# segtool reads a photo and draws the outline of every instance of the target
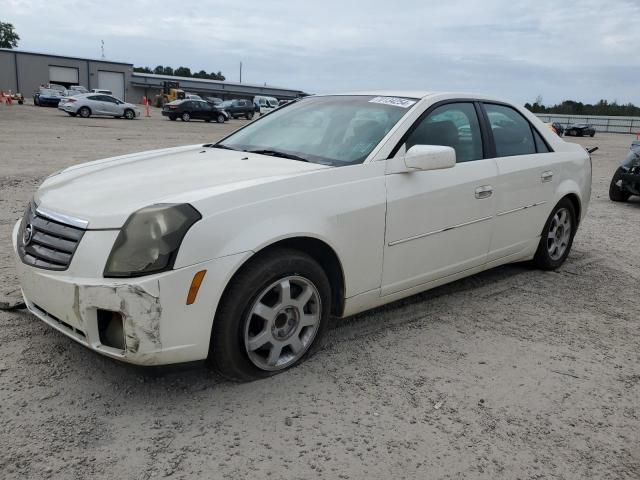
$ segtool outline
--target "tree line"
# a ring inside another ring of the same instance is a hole
[[[558,104],[550,106],[545,106],[542,102],[541,96],[532,104],[526,102],[525,107],[533,113],[552,114],[575,115],[621,116],[640,116],[640,107],[636,106],[632,103],[624,104],[618,104],[617,101],[610,102],[603,99],[595,104],[587,104],[571,100],[566,100]]]
[[[191,72],[190,68],[181,66],[175,69],[169,66],[164,66],[160,65],[152,69],[146,66],[144,67],[134,67],[132,71],[139,73],[151,73],[163,75],[175,76],[193,78],[209,79],[214,80],[224,81],[226,78],[221,71],[208,73],[203,70],[196,72]]]

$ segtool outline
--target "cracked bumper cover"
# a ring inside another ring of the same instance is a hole
[[[128,279],[103,279],[100,272],[110,248],[103,248],[114,243],[116,232],[102,231],[87,231],[67,271],[57,272],[32,267],[23,263],[17,253],[18,223],[12,236],[17,271],[25,302],[30,312],[52,327],[98,353],[130,363],[142,365],[159,365],[200,360],[207,357],[213,317],[221,294],[236,265],[245,254],[234,255],[150,276]],[[116,312],[122,314],[125,345],[124,351],[101,344],[98,327],[98,309]],[[185,305],[190,284],[194,274],[203,269],[208,270],[196,302],[191,305]],[[96,252],[101,252],[105,258],[96,260]]]

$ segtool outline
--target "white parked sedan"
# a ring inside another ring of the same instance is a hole
[[[77,116],[87,118],[93,115],[110,116],[119,118],[134,119],[140,116],[140,111],[136,105],[124,102],[110,95],[95,93],[87,93],[73,96],[63,99],[57,107],[72,116]]]
[[[406,93],[313,96],[287,105],[217,142],[122,156],[70,167],[45,179],[12,235],[24,300],[33,314],[78,342],[104,355],[136,364],[163,364],[208,359],[209,364],[231,379],[255,379],[280,371],[302,361],[319,341],[330,316],[345,317],[505,263],[531,260],[542,269],[557,269],[566,259],[580,221],[584,218],[591,192],[591,159],[581,146],[564,142],[528,111],[488,97],[464,94]]]

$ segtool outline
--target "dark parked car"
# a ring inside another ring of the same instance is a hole
[[[200,119],[209,122],[213,120],[222,123],[229,119],[229,115],[220,106],[201,100],[195,100],[185,99],[183,100],[176,100],[165,105],[162,111],[162,115],[167,117],[171,120],[175,120],[179,118],[183,121],[187,122],[193,119]]]
[[[204,101],[205,100],[210,103],[212,103],[215,105],[217,105],[223,102],[222,98],[209,96],[208,97],[204,97]]]
[[[640,141],[634,141],[628,154],[614,174],[610,184],[609,192],[609,196],[612,201],[619,202],[627,201],[631,195],[640,196]]]
[[[42,106],[57,107],[60,101],[63,97],[59,95],[55,95],[48,92],[34,92],[33,99],[34,105],[38,106]]]
[[[556,132],[558,136],[562,136],[563,135],[565,130],[561,123],[557,122],[553,122],[552,125],[553,128]]]
[[[580,137],[587,136],[594,137],[595,133],[595,130],[592,125],[588,124],[574,124],[570,126],[565,130],[565,136],[576,136]]]
[[[248,100],[241,99],[232,100],[224,101],[221,105],[230,116],[234,118],[244,117],[249,120],[253,118],[255,110],[255,106],[252,101]]]

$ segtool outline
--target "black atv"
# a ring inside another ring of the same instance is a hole
[[[615,172],[611,181],[609,191],[609,196],[612,201],[619,202],[627,201],[631,195],[640,196],[640,140],[632,141],[631,149],[619,168]]]

